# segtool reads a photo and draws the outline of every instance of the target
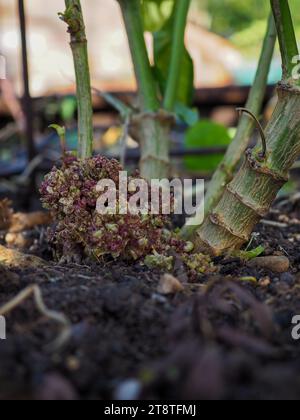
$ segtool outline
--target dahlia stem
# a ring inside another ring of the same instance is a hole
[[[170,117],[160,110],[160,103],[158,98],[157,89],[153,75],[145,43],[140,0],[118,0],[121,8],[128,38],[137,82],[140,106],[140,113],[132,117],[131,130],[140,145],[141,153],[140,168],[141,176],[148,180],[159,178],[168,178],[170,165],[169,158],[170,136],[171,124]]]
[[[257,146],[254,150],[248,151],[243,165],[225,191],[219,203],[206,219],[204,223],[196,232],[196,245],[198,249],[207,251],[213,255],[218,255],[238,249],[248,241],[255,226],[268,212],[281,187],[287,182],[290,169],[300,155],[300,88],[291,76],[293,71],[289,66],[289,60],[296,51],[292,35],[294,31],[289,8],[288,1],[271,0],[280,43],[283,66],[283,80],[278,86],[278,103],[266,131],[267,154],[266,158],[261,158],[261,147]]]
[[[290,168],[300,155],[300,88],[280,83],[278,88],[279,100],[271,120],[266,130],[267,148],[269,152],[267,159],[262,161],[260,157],[261,147],[257,147],[252,151],[248,151],[244,164],[232,181],[226,188],[220,201],[196,233],[196,242],[199,248],[205,250],[214,255],[218,255],[238,249],[248,241],[255,226],[268,212],[281,187],[287,182]]]
[[[172,43],[171,58],[164,101],[164,109],[171,112],[173,111],[175,106],[177,89],[180,76],[181,66],[182,61],[184,52],[184,40],[188,14],[191,0],[182,0],[175,5],[175,13],[173,31],[173,38]]]
[[[71,41],[70,43],[73,56],[76,79],[77,98],[78,108],[78,156],[81,158],[87,158],[93,155],[93,113],[91,87],[90,72],[89,67],[87,41],[84,20],[80,0],[65,0],[66,10],[64,14],[60,14],[61,19],[67,23]]]
[[[160,106],[157,94],[157,91],[149,59],[145,42],[141,10],[140,0],[118,0],[120,5],[129,43],[136,78],[137,82],[141,109],[144,111],[156,112]]]
[[[247,147],[251,133],[254,127],[254,122],[245,115],[240,120],[238,125],[236,134],[233,140],[229,146],[223,160],[214,174],[207,191],[205,198],[205,212],[206,216],[211,211],[221,198],[225,188],[232,179],[239,163]],[[274,52],[274,48],[276,40],[276,29],[273,15],[271,14],[268,21],[268,25],[259,61],[254,83],[250,91],[249,97],[245,107],[256,115],[260,114],[266,90],[269,72]],[[182,236],[187,238],[191,236],[200,225],[195,218],[192,225],[186,226],[182,229]]]
[[[295,66],[293,59],[299,55],[297,43],[294,28],[290,9],[288,0],[271,0],[271,4],[276,24],[282,59],[283,75],[283,80],[293,82],[292,74]],[[300,86],[300,82],[298,78],[298,83]]]

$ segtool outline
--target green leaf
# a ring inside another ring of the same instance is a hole
[[[161,95],[164,96],[169,69],[171,54],[174,17],[174,12],[160,31],[155,32],[153,36],[154,40],[154,74],[160,89]],[[177,101],[185,105],[189,106],[192,104],[194,91],[194,65],[191,57],[185,47],[184,53],[182,58],[180,78],[178,85]]]
[[[236,256],[244,260],[248,261],[250,260],[258,257],[264,253],[265,249],[263,246],[260,246],[250,251],[239,251],[233,254]]]
[[[159,31],[166,22],[171,16],[174,4],[174,0],[141,0],[144,27],[145,31],[154,32]]]
[[[54,129],[57,133],[60,139],[62,154],[64,155],[66,152],[66,131],[65,127],[60,126],[56,124],[53,124],[49,126],[49,128]]]
[[[226,147],[230,144],[231,140],[228,130],[226,127],[208,120],[202,120],[187,131],[185,137],[185,149],[192,149],[206,147],[220,147],[224,146]],[[185,157],[184,161],[187,169],[194,172],[209,173],[213,172],[221,162],[223,155],[221,154],[199,157]]]
[[[199,119],[199,112],[197,108],[191,108],[181,103],[177,102],[175,106],[175,113],[180,120],[185,123],[190,127],[194,126],[198,121]]]
[[[74,118],[77,108],[77,101],[75,96],[66,96],[62,101],[60,107],[60,111],[61,117],[64,122],[68,122],[72,120]]]
[[[66,132],[66,131],[65,127],[60,126],[56,124],[53,124],[49,126],[49,128],[54,129],[57,133],[60,138],[65,138]]]

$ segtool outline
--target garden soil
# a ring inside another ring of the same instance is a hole
[[[163,272],[150,270],[137,263],[133,265],[110,261],[105,264],[86,265],[80,264],[60,264],[54,262],[47,241],[44,227],[26,233],[36,238],[36,246],[29,251],[46,260],[46,266],[8,269],[4,267],[0,268],[0,306],[7,303],[28,286],[39,285],[46,308],[65,314],[70,323],[69,336],[62,346],[54,348],[50,346],[61,334],[61,325],[41,313],[31,296],[7,315],[7,340],[0,340],[0,399],[36,400],[149,399],[300,399],[300,342],[292,339],[292,317],[300,313],[300,205],[298,200],[279,200],[267,218],[270,223],[262,223],[256,229],[252,246],[264,245],[266,255],[287,256],[290,262],[290,271],[280,274],[250,266],[238,258],[218,258],[214,260],[218,272],[191,279],[180,277],[185,290],[171,295],[163,295],[158,292],[158,285]]]

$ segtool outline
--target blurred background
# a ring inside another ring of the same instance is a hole
[[[7,80],[1,82],[0,113],[0,193],[13,188],[16,182],[25,182],[36,168],[47,171],[60,155],[58,137],[48,129],[50,123],[62,124],[68,126],[68,143],[70,148],[76,148],[77,137],[76,128],[76,105],[73,64],[66,27],[58,18],[58,13],[64,10],[64,0],[52,0],[46,4],[40,0],[0,0],[0,53],[5,57],[7,66]],[[173,141],[174,155],[179,159],[175,165],[176,171],[209,174],[214,170],[222,157],[222,147],[226,147],[233,137],[237,121],[236,107],[244,105],[254,78],[258,59],[266,27],[270,1],[252,0],[193,0],[186,35],[186,45],[194,63],[194,81],[195,87],[194,102],[187,119],[179,120]],[[89,44],[89,56],[93,86],[103,91],[112,93],[126,102],[134,102],[135,83],[126,35],[117,0],[82,0]],[[99,152],[118,157],[120,153],[120,139],[122,135],[122,125],[117,114],[102,98],[94,96],[95,149]],[[277,47],[269,77],[269,86],[265,100],[267,119],[274,105],[274,86],[281,76],[279,52]],[[127,142],[127,159],[136,165],[138,158],[137,144],[128,137]],[[195,158],[185,158],[181,150],[186,142],[190,147],[207,148]],[[300,15],[299,0],[290,0],[297,33],[300,37]],[[153,55],[151,34],[145,34],[150,57]],[[160,18],[158,9],[152,8],[153,27]],[[191,136],[189,130],[202,121],[202,128]],[[165,1],[165,14],[170,5]],[[24,42],[24,38],[27,43],[27,58]],[[28,67],[28,78],[26,74],[26,63]],[[213,147],[219,149],[214,154]]]
[[[262,41],[265,31],[269,7],[269,1],[251,0],[244,2],[237,0],[193,0],[186,37],[187,47],[195,63],[195,82],[197,88],[223,86],[234,84],[250,84],[253,78]],[[31,78],[30,82],[31,92],[34,97],[67,92],[73,84],[74,74],[71,53],[67,46],[69,41],[65,26],[58,20],[57,13],[64,10],[64,2],[60,0],[53,0],[46,6],[41,0],[25,0],[27,22],[28,54]],[[129,51],[118,3],[113,0],[82,0],[88,35],[92,78],[95,84],[103,90],[132,90],[135,86]],[[17,2],[13,0],[0,0],[0,52],[7,58],[8,72],[18,94],[22,92],[22,75],[20,57],[21,46]],[[290,0],[298,32],[300,32],[300,11],[296,0]],[[276,82],[280,76],[280,67],[276,58],[270,76],[270,82]],[[148,41],[149,52],[151,50],[151,41],[149,36]]]

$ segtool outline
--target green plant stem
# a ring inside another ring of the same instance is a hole
[[[261,161],[260,154],[261,150],[259,146],[252,151],[248,151],[246,158],[243,165],[233,180],[226,188],[221,200],[210,215],[196,233],[196,245],[198,250],[207,251],[213,255],[218,255],[238,249],[248,241],[255,226],[268,212],[281,187],[288,181],[289,170],[300,154],[300,88],[283,83],[278,86],[279,100],[271,120],[266,130],[267,148],[269,152],[267,159]]]
[[[148,56],[144,36],[140,0],[118,0],[121,8],[128,38],[136,77],[137,81],[140,104],[140,113],[132,116],[130,130],[131,135],[139,142],[141,151],[140,170],[141,176],[148,180],[159,178],[167,178],[169,175],[169,157],[170,133],[172,122],[170,116],[161,111],[156,86]]]
[[[89,68],[87,42],[85,27],[80,0],[65,0],[66,10],[64,14],[60,14],[61,19],[67,23],[71,39],[70,43],[73,56],[76,79],[78,110],[78,156],[81,158],[87,158],[93,155],[93,114],[91,88],[90,72]]]
[[[204,250],[214,255],[218,255],[238,249],[248,241],[255,226],[268,212],[281,187],[288,181],[289,170],[300,155],[300,87],[293,76],[292,61],[297,50],[291,16],[287,0],[271,0],[280,43],[283,66],[283,78],[278,87],[278,103],[266,130],[266,148],[268,152],[266,157],[262,159],[260,146],[248,151],[243,165],[231,182],[227,185],[222,198],[201,227],[196,231],[196,247],[200,250]]]
[[[141,151],[140,172],[142,177],[149,181],[153,179],[164,179],[170,177],[170,161],[169,157],[170,139],[170,134],[172,126],[174,123],[174,117],[162,110],[155,113],[142,113],[133,117],[132,120],[132,127],[136,126],[134,130],[136,135],[132,137],[139,139]]]
[[[144,37],[144,33],[142,21],[140,0],[118,0],[121,8],[125,25],[132,57],[135,73],[137,81],[141,108],[145,112],[157,112],[160,106],[157,94],[157,90],[155,84],[147,51]]]
[[[191,1],[192,0],[180,0],[179,2],[175,2],[175,12],[173,34],[171,57],[164,102],[164,109],[171,112],[174,110],[179,79],[180,78],[181,64],[183,56],[184,50],[184,38],[187,20],[188,13]]]
[[[291,14],[288,0],[271,0],[271,4],[276,24],[280,47],[282,59],[283,75],[283,79],[292,83],[295,82],[292,78],[293,70],[296,64],[293,62],[293,58],[299,55],[295,33]],[[300,82],[299,80],[297,82],[300,86]]]
[[[247,147],[251,133],[254,127],[254,122],[245,115],[240,120],[235,137],[229,146],[223,160],[214,174],[207,191],[205,198],[205,215],[207,216],[221,198],[226,186],[232,179],[239,163]],[[256,75],[246,106],[253,114],[258,115],[261,111],[266,89],[269,71],[272,60],[276,38],[276,29],[272,13],[269,18],[267,30],[264,41]],[[199,228],[200,221],[193,219],[193,225],[184,226],[181,233],[183,237],[188,238],[192,236],[195,230]]]

